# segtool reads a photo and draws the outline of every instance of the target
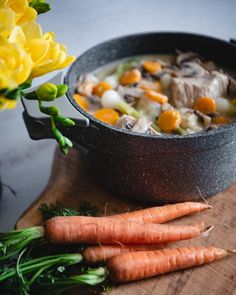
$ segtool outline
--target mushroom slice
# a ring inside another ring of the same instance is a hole
[[[202,124],[205,126],[209,126],[209,125],[211,122],[211,117],[200,112],[201,111],[194,110],[194,114],[197,115],[197,116]]]
[[[176,63],[177,65],[181,66],[181,64],[187,61],[190,61],[196,58],[199,58],[199,55],[197,53],[193,52],[189,51],[191,52],[183,52],[177,51]]]
[[[151,122],[149,122],[145,119],[147,118],[142,117],[138,119],[137,119],[132,129],[132,131],[136,132],[145,133],[147,132],[151,124]]]
[[[194,111],[186,108],[182,108],[181,110],[180,108],[181,118],[181,127],[188,130],[188,131],[192,131],[190,133],[194,132],[198,132],[203,130],[207,127],[208,127],[211,121],[211,118],[197,111]]]
[[[121,116],[115,125],[115,127],[119,128],[120,129],[131,130],[133,127],[136,121],[137,120],[133,117],[128,115],[125,115]]]
[[[146,118],[142,117],[137,119],[131,116],[127,115],[123,115],[117,122],[115,126],[116,127],[122,129],[129,130],[135,132],[153,134],[158,134],[151,126],[151,121],[148,121]]]
[[[208,73],[202,66],[195,62],[184,62],[181,64],[181,68],[180,70],[177,74],[177,76],[184,77],[201,77]]]

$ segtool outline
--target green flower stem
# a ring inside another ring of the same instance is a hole
[[[38,97],[35,91],[31,92],[25,93],[23,93],[24,98],[26,98],[28,100],[38,100]]]
[[[52,133],[53,133],[55,138],[59,144],[61,146],[59,147],[64,147],[65,145],[65,140],[63,135],[62,134],[57,128],[55,124],[55,120],[54,117],[51,117],[51,127]]]
[[[56,121],[66,126],[74,126],[75,124],[75,122],[69,118],[59,115],[56,115],[54,118]]]
[[[68,154],[69,148],[73,147],[73,143],[66,137],[60,132],[56,126],[55,121],[65,126],[74,126],[75,122],[69,118],[60,115],[60,109],[55,106],[43,106],[43,101],[52,101],[57,98],[65,94],[68,90],[68,86],[64,84],[60,84],[56,85],[51,83],[44,83],[35,91],[28,93],[24,94],[24,98],[31,100],[37,100],[38,102],[39,110],[43,113],[51,117],[51,130],[56,140],[60,144],[60,149],[64,154]]]

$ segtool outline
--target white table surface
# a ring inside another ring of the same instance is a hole
[[[50,12],[38,18],[43,27],[44,31],[55,31],[58,41],[66,44],[71,54],[78,55],[94,45],[110,38],[133,33],[153,31],[182,31],[200,33],[220,38],[227,40],[232,37],[236,38],[236,0],[176,0],[172,1],[146,0],[118,0],[56,0],[50,1],[52,8]],[[2,197],[0,201],[0,231],[11,229],[19,216],[39,194],[45,186],[49,177],[55,143],[53,140],[33,141],[29,138],[22,119],[22,107],[19,103],[17,108],[12,111],[5,111],[0,114],[0,130],[1,134],[0,145],[0,175],[4,184]],[[11,193],[7,186],[15,191],[16,197]],[[38,83],[45,81],[46,77],[38,79]]]

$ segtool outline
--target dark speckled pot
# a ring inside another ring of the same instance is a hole
[[[232,124],[206,133],[199,133],[183,137],[179,136],[160,137],[156,136],[149,136],[125,132],[109,126],[98,121],[78,107],[72,97],[78,75],[89,72],[103,65],[121,58],[144,54],[167,53],[173,53],[177,49],[184,51],[194,51],[209,59],[213,60],[236,71],[236,46],[231,43],[205,36],[181,33],[148,33],[118,38],[98,45],[87,51],[76,60],[69,70],[64,81],[69,85],[68,98],[75,108],[89,119],[89,127],[70,127],[63,130],[71,140],[80,147],[83,161],[88,170],[107,187],[125,196],[135,199],[140,199],[150,203],[157,202],[174,202],[198,199],[201,194],[206,197],[223,190],[236,180],[236,125]]]

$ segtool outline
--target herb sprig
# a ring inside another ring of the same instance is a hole
[[[97,207],[88,202],[84,202],[80,204],[80,208],[78,210],[70,207],[65,207],[59,202],[55,202],[57,203],[53,203],[49,204],[43,203],[40,205],[39,209],[43,216],[45,220],[58,216],[96,216],[97,214]]]

